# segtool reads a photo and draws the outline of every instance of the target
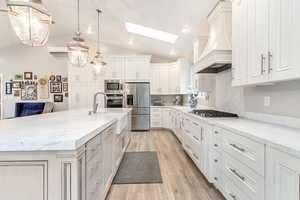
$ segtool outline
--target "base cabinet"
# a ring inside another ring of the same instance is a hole
[[[267,148],[267,165],[266,169],[267,175],[266,179],[267,191],[267,196],[266,200],[299,200],[300,196],[299,189],[300,191],[300,159],[288,154],[279,151],[272,148]]]

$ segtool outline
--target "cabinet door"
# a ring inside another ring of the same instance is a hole
[[[270,45],[268,59],[268,71],[271,75],[271,80],[275,81],[280,80],[291,79],[300,77],[300,68],[298,59],[300,50],[300,37],[299,39],[300,31],[300,4],[299,0],[270,0]]]
[[[169,72],[168,67],[162,67],[162,69],[160,71],[159,75],[160,79],[159,83],[159,87],[161,91],[161,94],[169,94]]]
[[[268,147],[266,156],[267,160],[266,164],[267,164],[266,172],[267,174],[266,181],[267,196],[267,200],[299,200],[299,195],[300,195],[299,191],[300,185],[299,179],[300,175],[300,160],[290,155],[276,150]]]
[[[124,76],[124,57],[108,57],[107,60],[107,66],[105,68],[105,78],[108,79],[116,79],[123,80]]]
[[[113,134],[112,130],[108,130],[103,133],[103,164],[104,182],[105,188],[109,187],[110,180],[112,176],[113,170]]]
[[[157,94],[161,94],[160,81],[160,72],[158,67],[152,67],[151,74],[151,86],[150,84],[151,94],[153,95]]]
[[[125,70],[125,79],[128,80],[134,81],[135,80],[141,80],[146,81],[150,80],[150,61],[148,58],[142,57],[127,57],[129,58],[125,58],[126,65]]]
[[[179,94],[180,92],[180,85],[179,87],[180,82],[178,74],[178,66],[176,65],[172,65],[169,67],[168,80],[168,94]]]
[[[232,41],[232,86],[238,86],[246,83],[247,81],[248,51],[248,40],[247,42],[248,34],[248,0],[242,0],[240,1],[234,1],[232,4],[232,38],[234,38]]]
[[[268,41],[268,0],[247,0],[248,4],[248,34],[248,50],[248,77],[249,83],[257,83],[264,82],[268,80],[268,76],[266,68],[267,68],[267,63]],[[246,0],[241,0],[244,1]]]

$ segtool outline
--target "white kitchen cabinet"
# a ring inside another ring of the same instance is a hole
[[[233,74],[232,85],[261,84],[271,82],[275,82],[300,78],[300,68],[298,65],[298,61],[300,46],[300,41],[299,37],[300,29],[300,2],[296,0],[242,0],[240,1],[233,1]],[[245,47],[247,47],[247,53],[245,56]],[[244,73],[248,74],[245,77]],[[247,65],[245,62],[247,59]]]
[[[149,56],[127,56],[129,57],[124,57],[125,67],[125,77],[124,77],[126,81],[150,81],[150,61],[151,57]]]
[[[161,125],[163,125],[162,121],[162,117],[163,107],[162,109],[158,107],[151,107],[151,128],[160,128],[164,127]]]
[[[246,83],[247,79],[247,75],[248,57],[247,52],[248,54],[248,39],[247,41],[248,34],[247,30],[248,20],[247,21],[248,17],[247,18],[248,12],[248,1],[246,0],[242,0],[244,1],[234,2],[232,6],[232,39],[233,37],[232,44],[232,53],[233,51],[232,60],[232,85],[234,86],[238,86],[243,84]]]
[[[300,31],[300,4],[299,0],[269,0],[269,26],[270,28],[269,32],[270,36],[269,41],[268,62],[268,70],[270,73],[270,80],[276,81],[279,80],[291,79],[300,77],[299,55],[300,49],[300,37],[299,39]]]
[[[151,65],[151,94],[155,95],[184,94],[188,94],[190,91],[191,86],[190,69],[190,65],[187,61],[183,59],[179,59],[177,62],[171,63],[156,63]]]
[[[299,200],[300,192],[299,193],[300,185],[300,159],[287,154],[269,147],[266,154],[267,159],[266,176],[266,185],[267,191],[266,200]]]
[[[107,61],[107,66],[105,66],[105,72],[104,76],[106,80],[115,79],[122,80],[124,79],[125,67],[125,61],[123,57],[119,56],[109,56],[105,58],[106,63]]]

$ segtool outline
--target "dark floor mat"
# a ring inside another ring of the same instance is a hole
[[[121,163],[118,171],[113,181],[113,184],[139,184],[158,183],[162,183],[162,178],[158,159],[157,152],[126,152],[123,159]]]

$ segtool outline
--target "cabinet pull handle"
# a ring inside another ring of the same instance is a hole
[[[217,131],[213,132],[216,134],[219,134],[219,132]]]
[[[237,199],[236,195],[235,195],[231,193],[229,193],[230,197],[234,200],[238,200]]]
[[[215,147],[218,147],[218,144],[214,144]]]
[[[264,62],[265,58],[264,54],[261,54],[261,75],[263,75],[265,71],[264,68]]]
[[[203,127],[201,127],[201,141],[205,140],[204,139],[203,134]]]
[[[230,144],[232,147],[244,153],[246,150],[240,147],[235,144]]]
[[[194,122],[192,123],[196,126],[198,126],[200,125]]]
[[[189,134],[190,134],[190,131],[188,130],[184,130]]]
[[[272,70],[271,64],[271,60],[273,56],[271,52],[269,50],[268,55],[268,73],[270,74],[273,69]]]
[[[235,170],[231,168],[230,167],[230,171],[236,175],[237,177],[243,181],[245,181],[245,177],[241,175]]]
[[[193,155],[198,161],[199,159],[199,157],[193,153]]]
[[[198,142],[199,140],[200,139],[195,136],[192,137],[195,138]]]
[[[218,178],[216,177],[214,177],[214,180],[218,181]]]

